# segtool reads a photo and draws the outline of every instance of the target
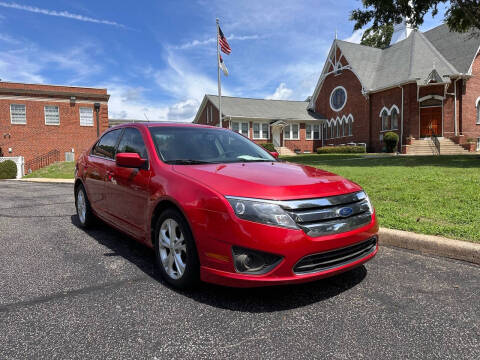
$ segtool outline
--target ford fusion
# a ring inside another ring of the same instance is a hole
[[[227,129],[189,124],[141,124],[137,123],[111,128],[101,136],[91,148],[78,158],[75,173],[75,202],[80,224],[84,227],[92,226],[97,217],[155,250],[159,269],[165,281],[176,287],[186,288],[201,280],[228,286],[248,287],[307,282],[347,271],[368,261],[376,254],[378,225],[373,207],[366,193],[356,184],[337,175],[316,168],[276,161],[277,154],[268,152],[240,134]]]

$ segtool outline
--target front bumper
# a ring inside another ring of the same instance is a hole
[[[378,241],[373,250],[362,256],[346,262],[340,262],[333,266],[319,271],[299,274],[294,272],[295,265],[306,256],[328,252],[350,247],[363,242],[374,237],[378,237],[378,224],[374,212],[371,222],[367,225],[349,232],[327,236],[317,237],[310,237],[301,230],[295,230],[260,224],[242,220],[232,221],[225,230],[217,227],[217,232],[206,241],[200,254],[201,262],[201,280],[226,286],[239,287],[255,287],[308,282],[335,275],[350,270],[363,264],[375,256],[378,250]],[[235,272],[231,251],[233,245],[275,254],[283,257],[282,261],[268,273],[261,275],[251,275]]]

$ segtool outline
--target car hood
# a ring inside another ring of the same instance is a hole
[[[362,190],[358,185],[338,175],[313,167],[295,164],[278,162],[253,162],[249,163],[212,164],[192,165],[174,165],[173,170],[201,182],[224,195],[265,199],[284,200],[330,196]]]

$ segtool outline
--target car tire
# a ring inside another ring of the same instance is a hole
[[[81,227],[85,228],[89,228],[93,225],[95,221],[95,217],[92,211],[84,186],[81,184],[76,188],[75,195],[75,204],[77,212],[78,219]]]
[[[171,208],[161,213],[156,222],[155,231],[155,249],[157,264],[163,279],[172,286],[179,289],[185,289],[190,288],[197,284],[199,280],[199,261],[194,239],[190,228],[187,222],[180,212]]]

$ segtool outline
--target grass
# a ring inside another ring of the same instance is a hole
[[[437,235],[480,243],[480,156],[473,155],[457,156],[403,156],[379,157],[359,154],[345,155],[317,155],[313,154],[282,158],[289,161],[314,166],[339,174],[359,184],[367,191],[376,209],[380,225],[384,227],[426,234]]]
[[[46,178],[69,179],[74,179],[75,162],[57,162],[48,166],[32,172],[32,173],[25,176],[25,178]]]

